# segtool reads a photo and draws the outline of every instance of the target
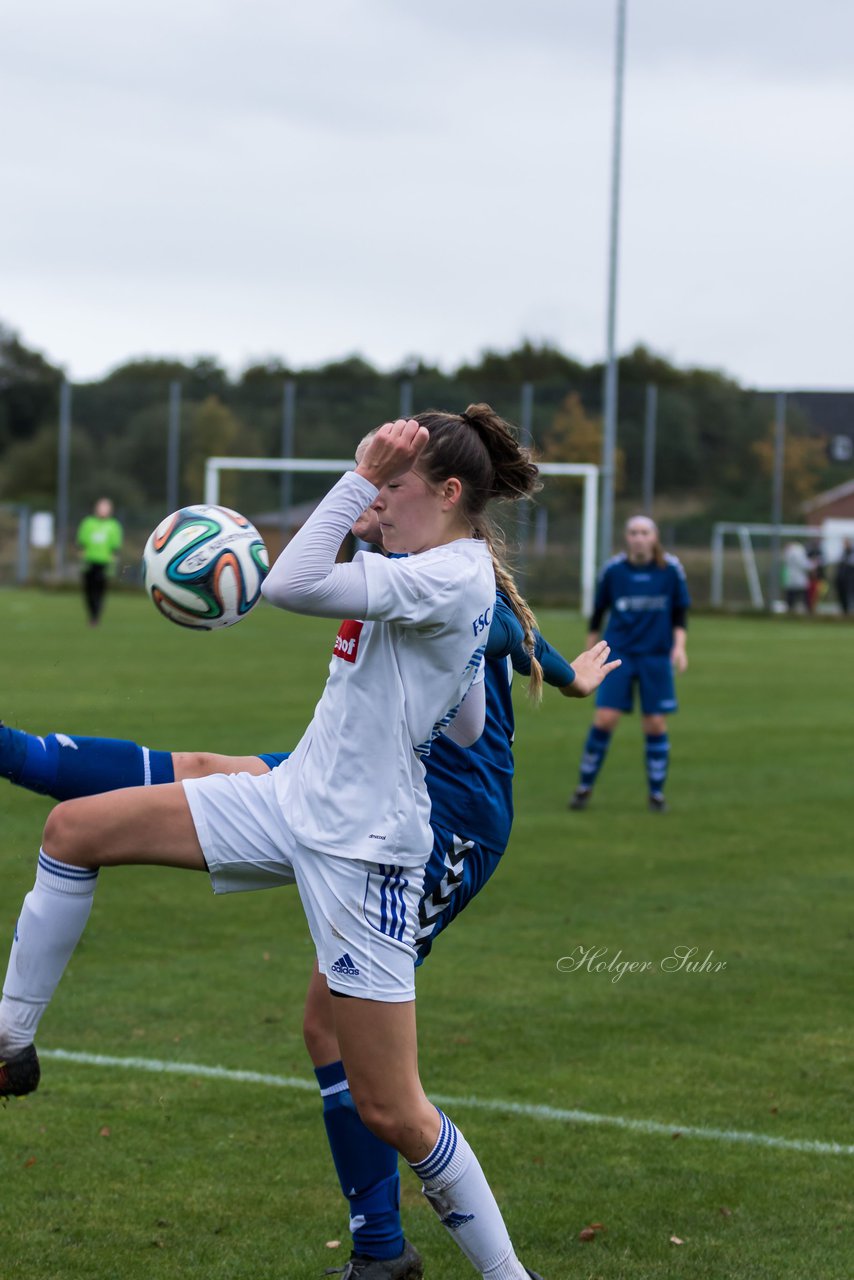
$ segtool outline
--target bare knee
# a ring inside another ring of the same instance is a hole
[[[175,780],[180,782],[189,779],[207,777],[216,774],[233,774],[247,772],[257,776],[271,771],[269,765],[257,756],[234,756],[205,752],[173,752],[172,757]]]
[[[348,1077],[351,1095],[363,1124],[378,1138],[404,1154],[409,1160],[422,1158],[434,1147],[440,1126],[438,1112],[420,1090],[415,1097],[394,1096],[360,1088],[358,1083]]]
[[[621,715],[621,711],[611,708],[603,708],[596,709],[594,717],[594,723],[595,727],[607,732],[613,732],[616,728],[619,722]]]
[[[218,758],[211,753],[203,752],[173,752],[172,756],[175,781],[182,781],[186,779],[202,778],[221,771],[216,764]]]
[[[340,1052],[331,1017],[315,1003],[309,1000],[305,1007],[303,1022],[303,1038],[312,1063],[316,1066],[323,1066],[336,1061],[340,1058]]]
[[[661,714],[654,714],[643,717],[643,730],[645,734],[654,735],[658,735],[666,733],[667,729],[667,723],[666,716]]]
[[[367,1128],[377,1137],[389,1145],[399,1149],[402,1141],[404,1128],[403,1118],[399,1113],[398,1107],[391,1101],[364,1093],[354,1092],[351,1081],[351,1096],[352,1094],[360,1118]]]
[[[77,802],[72,800],[59,803],[49,814],[44,829],[42,840],[42,847],[45,853],[58,860],[84,865],[80,857],[85,858],[88,851],[84,849],[83,828],[77,816]]]

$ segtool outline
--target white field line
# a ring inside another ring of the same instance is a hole
[[[813,1140],[790,1139],[736,1130],[721,1130],[592,1113],[575,1109],[564,1109],[492,1099],[443,1095],[431,1092],[430,1099],[444,1106],[474,1109],[494,1114],[523,1117],[554,1122],[615,1127],[633,1132],[671,1137],[677,1132],[682,1136],[731,1143],[739,1143],[805,1153],[853,1156],[854,1146]],[[317,1083],[303,1078],[287,1077],[199,1064],[163,1061],[137,1057],[117,1057],[56,1049],[39,1050],[40,1058],[98,1067],[107,1067],[161,1074],[187,1075],[240,1084],[252,1084],[317,1093]]]

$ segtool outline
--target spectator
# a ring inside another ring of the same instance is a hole
[[[854,544],[851,539],[846,538],[843,542],[839,560],[836,566],[835,575],[835,586],[841,609],[844,615],[848,615],[854,606]]]
[[[813,614],[820,599],[824,593],[825,573],[823,554],[819,543],[813,543],[807,553],[810,564],[810,570],[807,588],[807,608],[809,613]]]
[[[806,610],[808,601],[807,592],[812,565],[803,544],[796,542],[790,542],[785,547],[783,557],[783,584],[788,611]]]

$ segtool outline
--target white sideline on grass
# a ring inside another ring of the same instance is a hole
[[[672,1137],[677,1133],[681,1136],[735,1143],[742,1143],[806,1153],[854,1156],[854,1146],[811,1140],[789,1139],[743,1131],[687,1126],[592,1113],[576,1110],[498,1100],[443,1095],[431,1092],[430,1099],[444,1106],[467,1108],[505,1115],[515,1115],[541,1120],[615,1127],[640,1133]],[[40,1058],[96,1067],[109,1067],[163,1074],[186,1075],[236,1083],[254,1084],[317,1093],[317,1082],[301,1078],[280,1076],[199,1064],[163,1061],[136,1057],[118,1057],[63,1050],[38,1049]]]

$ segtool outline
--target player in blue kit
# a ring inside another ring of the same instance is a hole
[[[598,639],[604,614],[609,613],[605,636],[615,658],[623,660],[619,669],[597,692],[595,716],[583,750],[578,784],[569,802],[569,809],[583,810],[589,805],[595,783],[622,714],[633,710],[635,685],[639,687],[645,750],[649,810],[658,813],[667,811],[664,790],[669,760],[668,716],[677,710],[673,671],[680,674],[687,670],[686,633],[690,600],[684,569],[676,557],[663,552],[656,523],[644,515],[630,518],[625,527],[626,550],[609,561],[600,578],[589,626],[588,646]]]

